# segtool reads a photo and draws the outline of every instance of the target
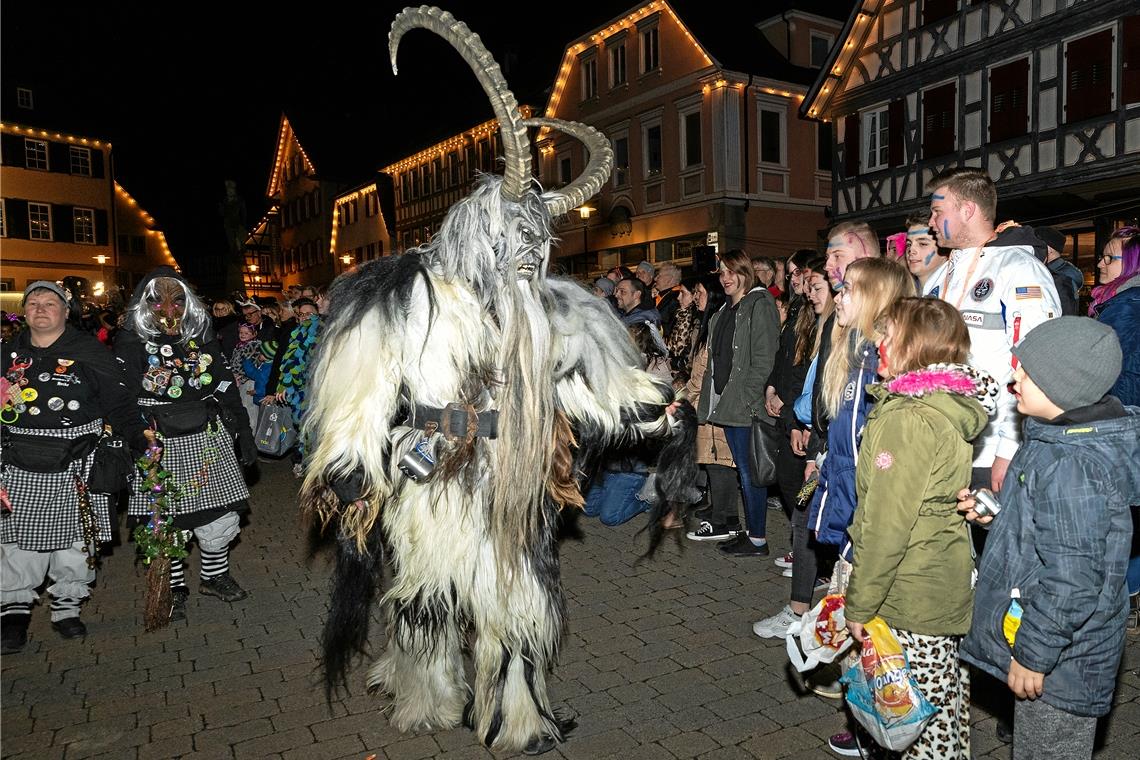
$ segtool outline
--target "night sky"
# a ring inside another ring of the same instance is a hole
[[[398,78],[393,76],[387,62],[387,31],[394,16],[408,2],[304,3],[291,15],[282,14],[287,4],[232,0],[228,3],[96,2],[3,3],[0,9],[0,71],[7,104],[17,85],[35,90],[37,124],[24,112],[0,114],[4,119],[112,141],[118,181],[157,219],[177,257],[184,262],[197,251],[223,247],[219,207],[226,177],[235,179],[248,208],[251,226],[262,214],[280,114],[296,109],[319,135],[300,134],[302,142],[338,140],[359,154],[361,176],[493,115],[472,74],[448,45],[428,31],[412,31],[401,43]],[[566,43],[636,4],[632,0],[574,3],[574,17],[555,12],[549,3],[455,1],[441,3],[478,33],[499,61],[510,51],[516,65],[506,76],[519,99],[543,107]]]

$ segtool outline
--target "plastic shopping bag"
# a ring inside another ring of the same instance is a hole
[[[840,594],[831,594],[824,597],[819,603],[791,625],[786,634],[786,645],[790,661],[799,672],[806,672],[823,663],[835,662],[853,643],[847,630],[844,612],[844,596]]]
[[[881,618],[876,617],[864,627],[865,634],[861,662],[850,668],[841,680],[847,686],[845,698],[854,716],[881,747],[901,752],[915,742],[937,710],[921,693],[910,669],[906,655],[900,643]]]
[[[274,457],[282,457],[289,453],[296,442],[297,432],[290,410],[287,406],[276,404],[268,404],[259,407],[258,419],[255,434],[256,447],[261,454]]]

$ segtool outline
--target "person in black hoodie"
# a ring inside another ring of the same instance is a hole
[[[86,627],[79,617],[82,600],[90,596],[89,586],[95,579],[94,561],[98,543],[111,541],[111,520],[108,494],[91,492],[88,486],[99,436],[116,434],[139,452],[145,447],[141,424],[113,356],[98,340],[68,324],[69,294],[53,281],[36,281],[26,288],[23,301],[29,326],[1,348],[3,375],[0,379],[0,420],[3,424],[3,466],[0,472],[0,557],[4,582],[0,595],[0,619],[4,655],[19,652],[26,643],[31,608],[46,574],[50,579],[52,628],[66,639],[85,636]]]
[[[162,466],[170,471],[182,494],[175,504],[175,526],[196,535],[201,553],[199,592],[232,603],[248,596],[229,573],[229,546],[239,532],[239,514],[248,510],[248,493],[241,466],[256,462],[256,450],[248,418],[226,356],[212,332],[209,314],[181,276],[170,267],[158,267],[139,283],[128,307],[124,328],[116,338],[115,354],[125,371],[127,387],[136,395],[143,418],[163,439]],[[185,619],[188,593],[183,560],[174,559],[171,564],[173,603],[172,620]],[[131,521],[148,519],[151,506],[146,493],[133,493],[127,510]],[[241,464],[234,452],[234,436],[239,444]]]

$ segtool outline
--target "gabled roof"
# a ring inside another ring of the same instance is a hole
[[[746,75],[752,74],[774,82],[783,82],[805,87],[816,81],[817,69],[794,65],[769,42],[760,29],[764,22],[771,23],[785,12],[791,17],[796,10],[827,20],[839,21],[836,0],[772,0],[763,4],[754,19],[748,16],[729,20],[723,6],[709,3],[705,0],[646,0],[571,41],[565,48],[553,88],[544,113],[547,117],[555,115],[570,71],[579,53],[621,29],[633,25],[642,18],[653,13],[669,14],[711,67]],[[737,16],[750,12],[733,8],[732,13]]]
[[[800,117],[822,121],[832,97],[841,87],[850,70],[852,61],[859,56],[874,24],[873,20],[884,0],[858,0],[853,7],[840,35],[838,42],[833,46],[826,63],[819,73],[800,106]]]
[[[281,114],[273,166],[266,192],[271,199],[279,192],[281,161],[291,141],[296,143],[304,160],[306,169],[318,179],[345,185],[360,184],[373,175],[381,151],[386,146],[375,137],[383,132],[361,114],[351,113],[334,113],[329,111],[311,112],[302,108],[292,107]]]

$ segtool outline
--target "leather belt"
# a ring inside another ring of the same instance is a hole
[[[443,408],[429,407],[416,404],[413,409],[409,423],[411,427],[423,429],[430,434],[439,431],[447,439],[483,437],[493,439],[497,437],[498,411],[494,410],[476,412],[473,406],[457,404],[449,404]]]

